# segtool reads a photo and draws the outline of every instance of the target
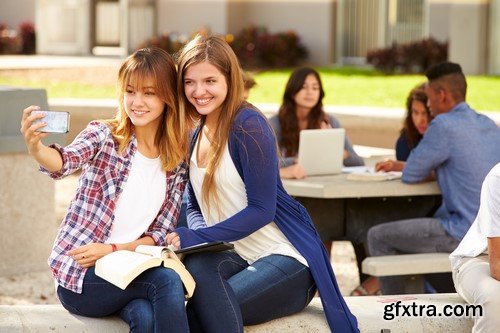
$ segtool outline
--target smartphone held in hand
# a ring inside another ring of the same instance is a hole
[[[42,114],[46,115],[42,118],[37,119],[32,123],[35,124],[42,122],[46,122],[48,124],[36,131],[48,133],[65,133],[69,132],[69,128],[70,116],[69,112],[61,111],[32,111],[31,113],[32,115],[37,114]]]

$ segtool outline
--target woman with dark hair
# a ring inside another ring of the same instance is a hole
[[[422,138],[432,118],[429,108],[427,106],[427,97],[424,90],[424,85],[422,83],[413,89],[412,89],[407,98],[406,105],[406,109],[407,111],[403,127],[400,132],[401,134],[396,143],[396,159],[400,161],[406,161],[412,149],[416,147]]]
[[[406,106],[407,112],[404,122],[403,128],[401,130],[401,134],[396,143],[396,160],[386,160],[378,163],[374,166],[376,171],[402,171],[404,165],[412,150],[418,145],[426,131],[430,123],[433,118],[427,105],[427,96],[424,89],[424,84],[421,84],[412,89],[407,98]]]
[[[322,101],[325,95],[319,74],[317,71],[309,67],[305,67],[294,70],[291,75],[287,83],[283,98],[283,102],[279,110],[278,115],[270,118],[270,122],[275,132],[283,158],[280,170],[280,176],[283,178],[302,178],[307,177],[304,169],[300,164],[296,163],[296,156],[298,152],[299,140],[299,134],[301,130],[306,129],[335,128],[341,127],[339,121],[331,115],[327,115],[323,108]],[[346,136],[344,151],[344,166],[358,166],[364,164],[363,159],[356,154],[349,139]]]

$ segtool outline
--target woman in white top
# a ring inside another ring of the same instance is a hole
[[[191,141],[187,215],[189,229],[182,227],[167,236],[167,243],[184,247],[217,240],[234,242],[234,252],[204,253],[190,255],[183,261],[197,282],[196,292],[187,305],[190,332],[243,332],[243,326],[261,323],[301,311],[311,300],[317,288],[321,296],[326,317],[331,328],[338,332],[358,332],[356,319],[350,312],[338,288],[328,256],[305,208],[287,194],[280,180],[276,139],[265,116],[254,107],[243,100],[243,79],[236,56],[225,40],[214,36],[198,36],[184,47],[178,59],[179,83],[179,107],[181,112],[199,123]]]
[[[176,97],[176,69],[174,59],[164,50],[152,47],[138,50],[128,57],[119,69],[118,77],[119,109],[114,119],[92,121],[66,148],[55,144],[46,147],[40,140],[48,134],[39,132],[47,123],[33,123],[37,119],[43,118],[43,114],[32,114],[39,106],[30,106],[23,111],[22,130],[29,153],[36,159],[44,173],[56,180],[82,169],[78,188],[59,229],[49,259],[49,264],[57,285],[57,296],[66,310],[79,316],[100,317],[117,314],[128,324],[132,333],[155,332],[183,333],[189,330],[184,301],[184,290],[178,274],[170,269],[155,267],[140,274],[123,290],[95,274],[95,261],[110,253],[119,250],[134,251],[138,245],[165,245],[167,234],[175,228],[187,175],[185,159],[187,142],[182,119],[178,112]]]
[[[481,305],[483,314],[476,314],[473,332],[498,332],[500,325],[500,207],[500,164],[496,164],[486,177],[482,185],[480,206],[478,215],[465,236],[457,248],[450,256],[453,271],[453,278],[457,292],[462,298],[471,304]]]

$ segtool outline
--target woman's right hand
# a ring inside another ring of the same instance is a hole
[[[389,159],[384,161],[376,163],[375,167],[375,171],[382,171],[386,172],[395,171],[400,171],[404,170],[405,162],[401,161],[391,160]]]
[[[45,122],[41,122],[36,124],[32,124],[35,120],[43,118],[45,116],[43,114],[39,114],[31,115],[31,111],[40,110],[40,107],[32,105],[25,109],[23,111],[21,123],[21,127],[20,131],[23,135],[28,151],[31,155],[37,155],[43,145],[41,139],[46,137],[48,135],[47,133],[37,132],[37,130],[45,126],[46,124]]]
[[[90,243],[73,249],[67,252],[81,267],[88,268],[94,266],[96,261],[109,253],[113,252],[113,248],[110,244],[98,243]]]

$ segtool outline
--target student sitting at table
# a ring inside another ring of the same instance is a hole
[[[433,118],[427,105],[427,96],[424,89],[425,84],[420,84],[411,90],[406,100],[406,114],[400,134],[395,146],[397,161],[406,161],[412,150],[418,145],[427,129],[430,122]],[[361,274],[360,277],[361,284],[356,287],[350,294],[352,296],[360,296],[375,295],[380,292],[380,286],[377,278],[372,276]],[[364,259],[364,257],[359,260]]]
[[[405,116],[403,127],[400,132],[400,136],[397,141],[395,146],[396,154],[396,159],[399,161],[406,161],[412,150],[418,145],[427,129],[433,117],[431,116],[429,108],[427,105],[427,96],[424,89],[425,85],[421,84],[410,91],[406,101],[406,118]]]
[[[481,190],[480,208],[477,217],[457,248],[450,256],[454,283],[458,293],[467,303],[478,305],[482,307],[483,314],[475,317],[473,331],[477,333],[482,332],[497,332],[500,325],[500,282],[500,164],[497,164],[486,177]]]
[[[304,67],[293,71],[286,85],[282,104],[279,109],[278,115],[271,117],[270,122],[274,130],[283,158],[280,173],[280,178],[304,178],[307,176],[303,167],[296,162],[299,145],[299,134],[302,129],[341,128],[339,121],[334,116],[326,114],[323,108],[322,101],[325,95],[320,77],[318,72],[312,68]],[[344,166],[357,166],[364,165],[363,159],[356,154],[349,139],[346,136],[344,148]]]
[[[380,224],[369,229],[367,240],[370,255],[376,256],[417,253],[452,252],[457,246],[469,228],[479,209],[480,187],[486,175],[492,167],[500,161],[500,129],[490,118],[474,111],[465,102],[467,83],[459,63],[444,62],[433,66],[426,73],[428,80],[425,88],[431,113],[434,117],[419,145],[413,150],[406,162],[398,161],[387,161],[376,164],[376,170],[403,170],[402,181],[406,183],[416,183],[426,181],[435,173],[441,192],[446,212],[439,217],[418,218]],[[404,279],[397,276],[379,278],[383,295],[404,293]]]
[[[302,67],[293,71],[286,85],[282,103],[277,114],[269,119],[275,133],[282,155],[280,171],[280,178],[294,178],[301,179],[307,176],[303,166],[297,162],[297,156],[299,145],[299,132],[304,129],[313,129],[340,128],[342,124],[332,115],[327,115],[323,108],[323,99],[325,95],[319,73],[311,67]],[[337,234],[335,229],[325,221],[313,219],[327,252],[331,253],[333,235]],[[343,165],[348,166],[359,166],[364,165],[363,159],[355,152],[349,139],[346,136],[344,146],[344,156]],[[311,210],[318,209],[318,201],[302,199],[301,203]],[[364,252],[364,246],[361,245],[354,250]]]

